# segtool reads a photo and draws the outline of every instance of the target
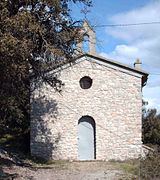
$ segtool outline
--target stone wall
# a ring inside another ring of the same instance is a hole
[[[107,66],[93,62],[91,57],[85,57],[88,59],[80,62],[59,72],[59,77],[63,82],[65,84],[61,93],[55,92],[53,88],[45,85],[33,93],[31,97],[31,154],[33,155],[40,156],[47,159],[51,159],[78,160],[78,120],[83,116],[90,116],[95,120],[96,128],[96,160],[121,160],[138,157],[141,152],[142,143],[141,138],[141,118],[142,104],[141,81],[141,76],[137,73],[124,70],[123,73],[123,68]],[[88,89],[82,89],[79,84],[79,80],[85,76],[89,76],[93,81],[92,87]]]

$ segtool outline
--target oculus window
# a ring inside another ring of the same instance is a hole
[[[86,76],[80,79],[80,87],[83,89],[89,89],[92,85],[92,79],[90,77]]]

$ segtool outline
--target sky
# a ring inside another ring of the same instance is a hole
[[[160,112],[160,24],[154,24],[131,26],[119,26],[109,27],[111,26],[100,27],[101,25],[124,24],[148,23],[153,22],[160,22],[160,0],[111,0],[113,1],[105,0],[93,0],[93,7],[87,9],[90,11],[87,15],[87,18],[90,24],[96,26],[94,29],[96,33],[96,50],[98,51],[99,55],[132,66],[138,57],[142,63],[142,69],[150,73],[147,84],[143,89],[143,99],[148,102],[147,109],[156,108],[159,114]],[[84,19],[84,14],[80,12],[80,9],[83,8],[82,4],[71,5],[72,11],[72,16],[75,18]]]

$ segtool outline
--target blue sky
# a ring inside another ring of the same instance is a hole
[[[150,73],[147,85],[143,89],[143,96],[144,100],[148,101],[148,108],[156,108],[160,114],[160,24],[153,24],[151,25],[132,26],[122,27],[95,27],[94,29],[96,33],[97,44],[96,49],[100,55],[132,66],[138,57],[142,62],[142,69]],[[87,14],[87,18],[92,25],[118,24],[126,24],[152,22],[160,22],[160,0],[115,0],[111,1],[105,0],[93,0],[93,7],[89,8],[91,12]],[[83,19],[85,14],[80,13],[80,8],[84,7],[80,4],[72,6],[72,13],[73,17]]]

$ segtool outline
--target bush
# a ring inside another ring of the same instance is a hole
[[[141,160],[140,167],[140,173],[141,179],[146,180],[153,179],[151,180],[156,180],[160,179],[160,154],[158,150],[158,149],[153,152],[148,153],[147,157],[146,158]]]

